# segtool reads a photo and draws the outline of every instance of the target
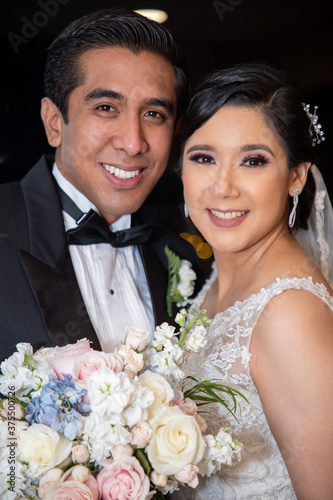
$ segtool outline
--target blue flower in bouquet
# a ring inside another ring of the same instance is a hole
[[[78,432],[83,426],[81,417],[89,412],[90,407],[82,401],[87,391],[84,389],[79,389],[75,387],[70,375],[66,375],[64,380],[53,380],[42,387],[41,394],[37,397],[33,398],[26,409],[26,419],[30,424],[37,423],[41,423],[50,427],[55,431],[63,434],[73,441],[76,437]]]

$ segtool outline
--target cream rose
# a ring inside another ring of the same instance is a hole
[[[147,387],[152,390],[154,395],[154,399],[153,403],[148,410],[149,419],[153,417],[163,406],[167,406],[174,397],[174,392],[172,388],[165,378],[161,375],[155,372],[149,371],[151,370],[146,370],[143,374],[139,376],[139,381],[142,386]]]
[[[124,328],[125,340],[125,345],[130,346],[133,350],[141,351],[145,348],[147,344],[147,340],[149,336],[149,332],[140,328],[136,327],[132,325],[128,325]]]
[[[32,465],[36,470],[35,474],[38,476],[64,461],[71,454],[72,442],[68,438],[63,435],[60,435],[49,427],[43,424],[32,424],[26,431],[22,433],[18,442],[18,457],[21,462],[29,462],[29,465]]]
[[[148,457],[152,466],[158,473],[169,475],[175,474],[179,472],[188,464],[196,464],[200,462],[203,457],[206,446],[198,424],[193,416],[186,415],[176,406],[171,407],[165,407],[149,422],[153,430],[153,435],[150,441],[147,449]]]

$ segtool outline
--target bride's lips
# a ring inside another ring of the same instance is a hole
[[[237,226],[241,224],[246,218],[249,212],[248,210],[226,210],[222,211],[217,209],[208,209],[208,214],[212,222],[217,226],[223,228],[232,228]]]
[[[139,182],[142,177],[145,167],[141,167],[131,168],[116,164],[100,163],[107,174],[108,178],[116,185],[120,187],[131,187],[135,185]]]

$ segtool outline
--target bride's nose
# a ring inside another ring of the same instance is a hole
[[[236,179],[234,174],[231,168],[221,168],[217,173],[216,177],[213,182],[212,186],[214,193],[220,197],[224,197],[235,196],[238,192]]]

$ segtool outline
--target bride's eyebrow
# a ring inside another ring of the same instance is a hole
[[[262,150],[266,151],[270,154],[275,158],[275,156],[272,150],[267,145],[263,144],[250,144],[246,145],[242,145],[244,146],[240,147],[240,151],[241,153],[246,152],[257,150]]]
[[[208,145],[195,145],[191,147],[186,151],[186,154],[188,154],[194,151],[199,151],[197,150],[204,151],[214,152],[215,150],[212,146]]]

